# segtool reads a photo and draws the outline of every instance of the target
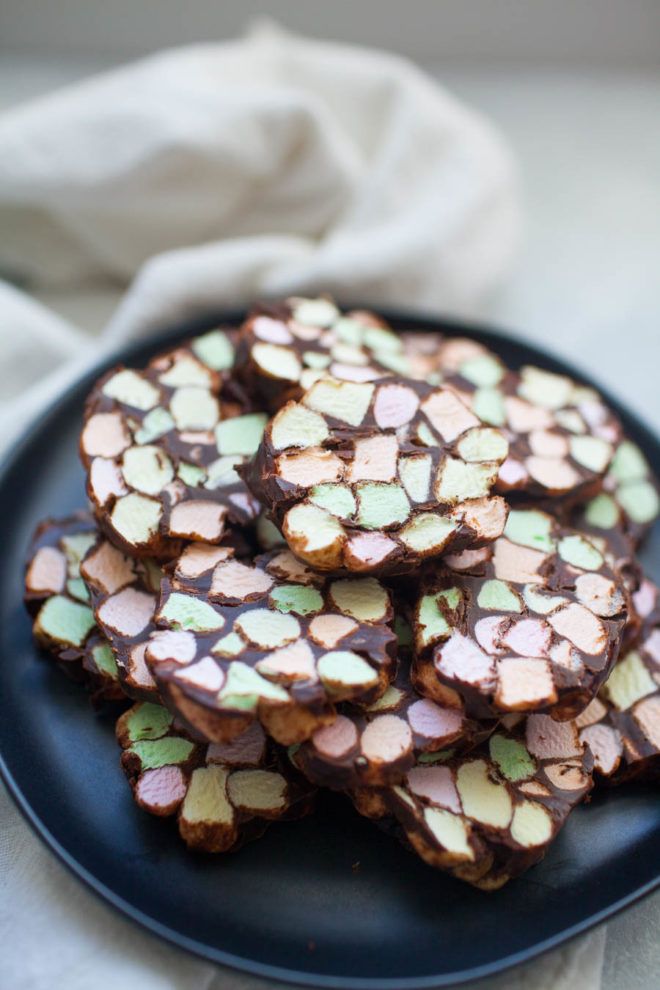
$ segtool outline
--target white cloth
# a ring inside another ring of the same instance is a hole
[[[293,37],[268,25],[237,42],[204,45],[166,52],[94,78],[10,111],[0,119],[0,269],[15,279],[63,285],[101,278],[127,282],[140,273],[110,328],[120,338],[174,316],[230,302],[240,304],[258,295],[321,290],[355,298],[454,309],[470,305],[505,273],[517,238],[519,216],[514,165],[506,145],[492,127],[411,64],[393,55]]]
[[[329,289],[346,299],[454,310],[473,307],[505,272],[515,245],[519,221],[514,167],[505,146],[491,128],[409,64],[390,55],[292,38],[269,29],[240,42],[166,53],[41,99],[0,117],[0,270],[28,285],[82,287],[101,280],[132,287],[102,336],[107,347],[182,316],[264,295]],[[219,971],[156,941],[97,902],[28,831],[0,789],[0,928],[3,934],[3,979],[15,990],[132,986],[137,990],[256,990],[264,981]],[[3,442],[99,352],[87,336],[10,286],[0,284],[0,435]],[[546,990],[597,987],[601,980],[604,931],[484,986]]]

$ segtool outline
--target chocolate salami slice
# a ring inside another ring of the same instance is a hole
[[[416,763],[431,764],[453,752],[473,746],[494,728],[495,722],[479,724],[467,718],[462,707],[443,707],[417,693],[410,682],[410,662],[406,655],[412,645],[412,629],[400,619],[397,626],[400,661],[397,677],[378,700],[366,706],[344,705],[333,723],[319,729],[295,751],[295,761],[307,778],[322,786],[353,793],[362,788],[391,786],[401,782],[404,776]]]
[[[229,744],[199,744],[178,726],[172,714],[160,705],[140,703],[130,708],[118,721],[116,731],[122,751],[121,762],[139,807],[154,815],[164,817],[176,815],[179,833],[189,849],[211,853],[227,852],[262,834],[271,821],[300,818],[312,809],[313,791],[286,759],[276,752],[257,723]]]
[[[627,597],[623,580],[588,538],[539,509],[511,510],[504,534],[492,547],[451,556],[429,573],[415,611],[415,661],[413,675],[418,690],[440,703],[453,704],[457,695],[464,700],[469,715],[481,718],[513,711],[546,712],[561,720],[575,717],[589,704],[609,675],[618,654],[620,637],[627,618]]]
[[[577,719],[581,739],[590,747],[594,758],[594,769],[600,779],[612,784],[618,784],[633,779],[660,779],[660,590],[646,578],[633,596],[634,607],[641,618],[642,624],[636,643],[620,658],[598,696]]]
[[[158,564],[150,558],[134,558],[125,554],[99,533],[95,526],[95,541],[86,554],[79,569],[88,590],[95,620],[114,654],[122,687],[128,696],[137,700],[158,701],[158,691],[144,658],[145,649],[150,636],[155,630],[154,619],[163,574]]]
[[[497,357],[472,341],[450,339],[438,351],[442,382],[456,390],[460,397],[484,423],[501,428],[509,441],[510,451],[499,472],[497,490],[503,493],[521,493],[527,496],[558,499],[565,504],[573,504],[597,494],[621,436],[620,424],[595,390],[581,385],[570,378],[533,366],[525,366],[518,372],[509,371]]]
[[[394,377],[374,382],[318,381],[299,402],[288,402],[269,423],[257,455],[243,473],[255,496],[266,506],[295,555],[320,571],[401,574],[415,569],[424,560],[452,550],[479,547],[497,538],[503,531],[507,509],[504,499],[490,494],[509,446],[500,431],[483,425],[449,389]]]
[[[415,376],[451,387],[483,422],[502,429],[510,444],[509,455],[499,471],[497,490],[543,498],[552,497],[570,505],[598,493],[621,436],[620,424],[595,390],[581,385],[570,378],[533,366],[524,366],[519,373],[509,370],[497,356],[478,342],[465,338],[443,338],[438,335],[404,335],[404,352]],[[640,496],[644,507],[636,509],[640,516],[651,512],[652,493],[644,489]],[[622,459],[639,481],[639,463],[633,464],[625,447]]]
[[[326,377],[357,382],[372,381],[392,372],[412,376],[413,362],[406,353],[402,336],[396,333],[377,315],[361,309],[343,314],[330,299],[292,297],[283,301],[256,306],[242,326],[237,347],[237,372],[245,382],[250,392],[257,395],[274,412],[288,400],[300,398],[315,381]]]
[[[134,556],[170,558],[179,553],[183,541],[221,542],[228,520],[244,525],[256,518],[259,508],[235,470],[257,448],[267,416],[252,410],[245,394],[228,374],[233,358],[232,333],[216,329],[152,360],[144,370],[115,368],[98,381],[88,400],[80,443],[81,456],[87,472],[87,491],[100,526],[116,545]]]
[[[257,719],[271,736],[286,745],[300,741],[334,718],[334,703],[350,699],[369,703],[382,695],[395,673],[395,640],[389,592],[374,578],[328,579],[313,573],[284,549],[260,557],[251,565],[236,560],[231,549],[203,547],[192,544],[177,561],[169,578],[163,581],[156,622],[160,628],[147,647],[146,658],[165,703],[191,729],[210,741],[230,741]]]
[[[508,716],[510,727],[500,726],[479,749],[434,765],[419,763],[407,773],[404,784],[379,792],[383,807],[394,817],[408,843],[424,861],[482,889],[494,891],[541,860],[575,806],[581,803],[592,787],[590,752],[581,742],[574,722],[558,723],[546,715],[533,715],[526,717]]]
[[[650,466],[638,446],[626,437],[618,445],[603,485],[603,490],[585,505],[578,508],[575,514],[575,525],[592,535],[604,538],[610,543],[617,559],[629,566],[636,549],[660,513],[660,500],[657,481]]]
[[[53,655],[72,678],[84,682],[91,692],[94,701],[123,699],[124,693],[120,685],[118,669],[107,640],[99,633],[90,603],[88,591],[80,575],[81,560],[99,536],[96,525],[89,513],[81,512],[60,520],[47,520],[40,524],[32,538],[25,578],[25,600],[27,608],[34,617],[33,632],[40,645]]]

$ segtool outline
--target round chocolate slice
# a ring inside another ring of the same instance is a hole
[[[627,597],[623,580],[589,539],[536,508],[510,511],[504,534],[493,546],[448,557],[427,578],[416,607],[414,681],[419,690],[440,703],[453,703],[459,694],[471,716],[481,718],[512,711],[547,712],[559,719],[573,718],[588,705],[608,676],[617,657],[621,634],[627,618]]]
[[[502,429],[509,442],[509,455],[499,471],[497,490],[542,498],[551,497],[570,504],[589,498],[600,490],[608,465],[632,472],[635,482],[641,482],[639,462],[633,463],[625,447],[618,466],[612,459],[621,437],[621,425],[595,390],[581,385],[570,378],[533,366],[524,366],[519,373],[510,371],[497,356],[478,342],[465,338],[442,338],[435,335],[403,334],[404,352],[413,369],[412,376],[453,388],[462,400],[484,423]],[[628,490],[624,498],[630,503],[636,502],[640,521],[651,513],[654,493],[644,486]]]
[[[490,494],[509,446],[500,431],[483,425],[449,389],[394,377],[376,382],[318,381],[299,402],[288,402],[269,423],[257,455],[243,473],[255,496],[266,506],[295,555],[320,571],[401,574],[416,569],[423,560],[453,550],[480,547],[502,535],[507,509],[504,499]]]
[[[255,307],[241,328],[237,349],[237,372],[245,382],[250,392],[258,396],[271,410],[276,411],[289,399],[299,399],[315,381],[328,377],[357,382],[375,380],[391,372],[410,375],[413,368],[412,361],[405,355],[403,339],[375,314],[360,309],[343,314],[330,299],[292,297],[282,301]]]
[[[525,718],[510,716],[477,750],[433,765],[419,763],[407,773],[404,784],[380,792],[383,805],[400,825],[408,842],[424,861],[482,889],[494,890],[540,861],[575,806],[581,803],[592,787],[591,755],[580,739],[574,722],[558,723],[548,716],[532,715]]]
[[[431,765],[460,749],[469,748],[493,729],[487,723],[479,724],[466,718],[463,708],[444,707],[418,694],[411,685],[408,664],[400,663],[398,677],[381,698],[362,709],[356,706],[344,706],[333,723],[317,730],[295,753],[295,761],[307,778],[321,786],[352,792],[361,787],[383,787],[400,783],[404,776],[418,761],[420,765]]]
[[[91,692],[93,701],[118,700],[124,697],[115,660],[108,643],[99,632],[90,604],[88,591],[80,575],[81,560],[99,536],[96,525],[89,513],[81,512],[60,520],[46,520],[39,525],[32,539],[25,576],[25,600],[27,608],[34,617],[33,632],[40,645],[53,655],[72,678],[84,682]]]
[[[96,530],[94,543],[87,552],[80,567],[81,574],[88,590],[95,620],[114,654],[122,687],[127,695],[138,700],[158,701],[158,691],[144,658],[145,649],[150,635],[155,631],[154,618],[163,573],[157,563],[149,558],[133,558],[119,550]]]
[[[312,810],[313,792],[287,760],[273,751],[259,725],[255,723],[242,735],[229,744],[199,744],[178,726],[172,714],[160,705],[139,702],[118,720],[116,734],[123,751],[121,761],[139,807],[152,814],[163,817],[177,815],[179,834],[189,848],[210,853],[227,852],[262,834],[270,821],[297,818]]]
[[[646,578],[633,596],[633,604],[643,623],[636,643],[620,658],[598,696],[577,719],[581,739],[590,747],[594,758],[594,769],[600,779],[612,784],[617,784],[634,779],[660,779],[660,590]]]
[[[628,561],[634,556],[634,549],[640,545],[649,529],[660,513],[660,500],[657,481],[650,466],[638,446],[625,437],[616,448],[613,459],[603,483],[603,490],[586,504],[576,509],[574,525],[594,536],[605,538],[611,545],[617,559]]]
[[[163,581],[156,621],[161,630],[153,636],[146,650],[147,661],[164,701],[188,727],[210,741],[228,742],[257,720],[275,740],[286,745],[308,738],[318,727],[334,720],[334,703],[350,699],[369,703],[383,694],[395,673],[395,640],[389,592],[374,578],[329,580],[312,572],[285,550],[270,552],[250,565],[236,560],[230,548],[189,546],[175,564],[170,578]]]
[[[87,403],[79,450],[87,473],[87,491],[100,526],[115,544],[134,556],[171,558],[179,552],[184,539],[220,543],[228,520],[244,525],[256,518],[259,508],[235,470],[257,449],[267,415],[252,410],[244,393],[228,374],[233,358],[232,334],[216,329],[152,360],[143,371],[116,367],[97,382]]]

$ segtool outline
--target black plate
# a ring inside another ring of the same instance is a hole
[[[543,863],[497,893],[484,894],[430,869],[355,813],[340,796],[324,794],[318,815],[301,823],[274,825],[263,839],[230,856],[213,858],[186,854],[171,822],[154,819],[136,809],[120,770],[110,716],[93,716],[86,696],[36,653],[21,602],[23,558],[32,528],[43,516],[67,513],[83,503],[83,475],[77,459],[77,438],[84,399],[100,367],[73,386],[14,449],[0,479],[0,657],[0,748],[3,774],[16,801],[39,835],[77,875],[110,903],[157,934],[212,961],[289,982],[328,987],[407,988],[453,984],[493,973],[554,947],[651,891],[660,881],[660,804],[657,791],[637,786],[602,795],[576,811]],[[483,328],[391,313],[395,327],[468,333],[492,347],[513,367],[529,361],[576,375],[575,370],[522,342]],[[138,364],[177,337],[239,318],[235,313],[178,327],[153,341],[126,348],[119,359]],[[641,423],[608,397],[657,470],[660,465],[660,444]],[[649,574],[660,579],[660,529],[658,525],[642,556]]]

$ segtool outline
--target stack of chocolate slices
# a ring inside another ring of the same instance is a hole
[[[215,329],[156,357],[143,369],[116,367],[99,379],[86,404],[80,442],[90,507],[66,519],[42,522],[34,537],[26,574],[26,597],[38,642],[99,701],[125,703],[117,725],[122,765],[140,809],[176,819],[183,841],[193,849],[222,853],[263,832],[269,822],[309,813],[317,787],[336,789],[428,863],[484,889],[494,889],[540,860],[571,812],[597,786],[660,777],[660,593],[641,572],[634,553],[660,510],[657,486],[641,453],[594,390],[538,367],[508,368],[485,347],[471,339],[392,331],[380,317],[366,311],[341,312],[329,298],[292,299],[256,307],[240,329]]]

